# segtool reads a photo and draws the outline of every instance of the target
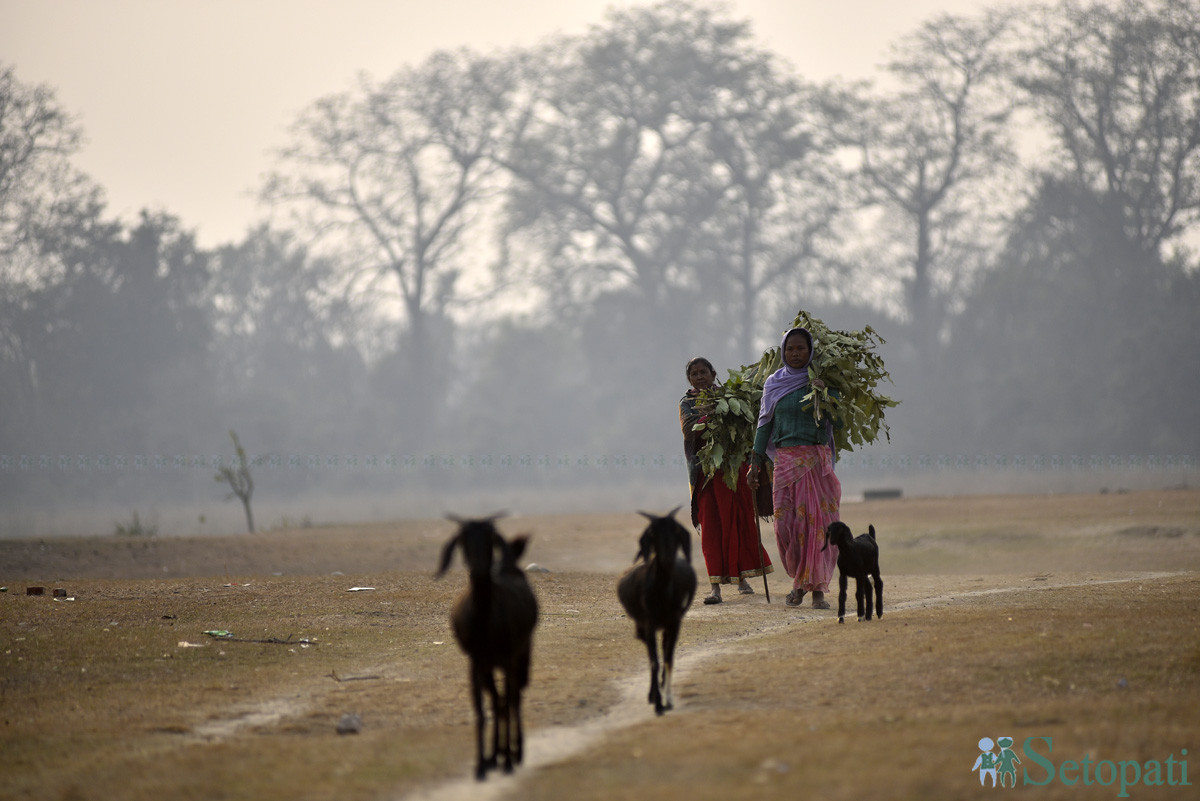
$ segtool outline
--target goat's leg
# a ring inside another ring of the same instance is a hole
[[[484,769],[496,769],[498,762],[498,755],[500,751],[500,729],[504,714],[503,705],[503,700],[498,691],[493,670],[489,668],[483,674],[483,686],[491,702],[492,718],[492,745],[491,752],[483,762]]]
[[[844,623],[845,610],[847,595],[847,589],[848,579],[844,571],[839,571],[839,584],[838,607],[838,619],[839,623]]]
[[[511,771],[511,765],[516,765],[521,763],[523,759],[523,735],[521,717],[521,687],[515,684],[508,703],[509,729],[508,756],[510,765],[505,769]]]
[[[504,670],[503,675],[503,694],[498,696],[502,707],[497,713],[496,722],[498,733],[498,742],[497,759],[503,755],[502,767],[505,773],[512,773],[514,765],[514,737],[513,716],[515,707],[513,697],[516,686],[512,673]]]
[[[484,755],[484,742],[485,712],[483,702],[483,684],[479,670],[472,666],[471,675],[471,699],[476,718],[476,780],[483,780],[486,775],[487,766]]]
[[[869,575],[864,574],[858,582],[862,588],[862,596],[865,601],[864,606],[859,608],[865,612],[865,618],[860,613],[860,620],[864,620],[868,621],[872,620],[873,594],[872,587]]]
[[[650,664],[650,688],[648,698],[648,702],[655,705],[656,712],[661,714],[662,708],[661,693],[659,683],[659,660],[655,633],[652,629],[647,632],[645,640]]]
[[[673,709],[673,667],[674,655],[679,633],[679,625],[665,627],[663,633],[663,673],[662,682],[664,699],[661,708],[656,707],[656,713],[661,714],[667,710]]]
[[[882,598],[883,592],[883,584],[880,573],[876,571],[873,576],[875,589],[876,610],[878,618],[883,616],[883,602]]]
[[[510,743],[514,764],[520,764],[523,760],[523,732],[521,698],[523,689],[527,686],[530,672],[530,654],[527,652],[518,657],[517,671],[512,680],[514,690],[509,711],[511,717],[513,729],[513,738]]]

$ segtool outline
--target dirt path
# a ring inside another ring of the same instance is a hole
[[[446,611],[463,584],[461,565],[440,582],[430,576],[450,527],[443,521],[275,532],[260,537],[0,542],[0,665],[0,743],[8,779],[0,798],[246,799],[299,798],[377,799],[616,799],[716,801],[753,787],[770,796],[959,798],[972,788],[950,763],[983,732],[1055,736],[1056,748],[1135,752],[1145,761],[1195,740],[1200,712],[1200,584],[1200,491],[1113,496],[951,499],[846,505],[855,529],[875,524],[884,556],[885,616],[879,623],[837,625],[831,612],[785,608],[786,575],[771,574],[771,600],[729,593],[719,606],[692,605],[676,657],[675,710],[658,718],[646,702],[647,660],[612,592],[643,522],[636,514],[505,520],[504,534],[532,533],[531,558],[551,572],[530,575],[543,608],[526,717],[526,762],[512,777],[471,778],[473,719],[466,699],[465,662],[448,633]],[[24,583],[68,587],[76,602],[27,598]],[[875,773],[857,771],[850,758],[865,736],[876,747]],[[345,712],[362,713],[361,734],[339,737],[335,724]],[[842,672],[871,677],[851,696],[834,676]],[[202,635],[216,627],[235,631],[248,642],[227,644]],[[314,645],[258,645],[248,641],[294,635]],[[916,768],[908,742],[940,755]]]
[[[532,732],[527,739],[527,755],[524,764],[511,775],[493,774],[483,784],[468,776],[398,796],[404,801],[496,801],[523,797],[523,783],[542,769],[563,763],[582,754],[622,730],[655,720],[653,709],[645,700],[649,673],[642,671],[615,680],[614,687],[620,700],[604,715],[570,726],[559,726]],[[964,582],[937,582],[955,585],[951,591],[938,595],[909,598],[890,605],[884,610],[890,620],[911,612],[949,606],[963,601],[1021,592],[1035,592],[1068,588],[1155,582],[1180,573],[1148,572],[1123,577],[1036,581],[1037,585],[980,587],[970,588],[978,579],[969,579]],[[701,672],[707,663],[735,654],[750,640],[779,633],[798,622],[794,618],[779,620],[749,634],[731,637],[680,653],[675,680],[683,685]],[[828,624],[827,615],[810,614],[799,618],[800,622],[813,625]]]

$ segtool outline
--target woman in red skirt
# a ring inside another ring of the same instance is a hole
[[[695,357],[687,363],[686,374],[691,388],[680,401],[680,419],[688,467],[692,501],[692,523],[700,529],[702,549],[712,591],[704,600],[705,605],[721,603],[721,585],[737,582],[740,593],[747,595],[755,593],[747,580],[774,571],[769,556],[761,546],[751,489],[747,482],[748,461],[741,467],[736,490],[728,488],[721,470],[710,478],[704,476],[697,459],[702,433],[693,430],[694,425],[706,419],[698,398],[701,392],[712,387],[717,376],[710,362],[704,357]]]

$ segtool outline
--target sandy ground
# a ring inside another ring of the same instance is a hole
[[[972,745],[983,733],[1052,736],[1063,754],[1079,748],[1151,760],[1196,744],[1200,677],[1200,491],[1125,494],[915,499],[846,504],[842,516],[859,532],[872,522],[880,533],[886,605],[883,621],[838,626],[832,612],[783,607],[789,581],[779,569],[749,597],[725,589],[725,604],[691,607],[680,643],[675,710],[658,719],[646,702],[645,656],[612,591],[645,522],[638,514],[517,518],[500,521],[505,534],[530,533],[530,577],[542,607],[527,713],[527,761],[512,777],[470,780],[471,742],[464,660],[449,635],[445,614],[464,581],[460,564],[441,582],[431,578],[439,550],[454,528],[447,521],[414,521],[203,538],[0,540],[0,722],[0,760],[8,777],[0,798],[563,798],[721,798],[746,791],[827,798],[958,798],[972,788]],[[337,721],[353,712],[364,724],[355,738],[336,735]],[[1059,781],[1038,787],[1039,797],[1085,797]],[[1183,798],[1178,787],[1141,787],[1137,797]],[[71,601],[25,595],[27,586],[64,589]],[[914,765],[914,743],[947,755]],[[238,642],[205,637],[210,629],[232,629]],[[864,741],[874,748],[870,761],[853,756]],[[771,528],[763,526],[764,542],[775,559]]]

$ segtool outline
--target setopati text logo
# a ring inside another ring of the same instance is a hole
[[[1027,737],[1021,747],[1021,756],[1014,749],[1014,738],[1007,736],[995,738],[984,737],[978,741],[978,753],[971,771],[978,771],[981,786],[1015,788],[1018,783],[1018,765],[1020,765],[1020,785],[1045,786],[1053,784],[1111,787],[1118,789],[1117,797],[1129,797],[1129,788],[1139,786],[1191,786],[1187,771],[1187,748],[1180,749],[1179,758],[1173,752],[1163,760],[1126,760],[1094,759],[1090,754],[1078,758],[1060,759],[1053,754],[1053,739],[1049,737]]]

